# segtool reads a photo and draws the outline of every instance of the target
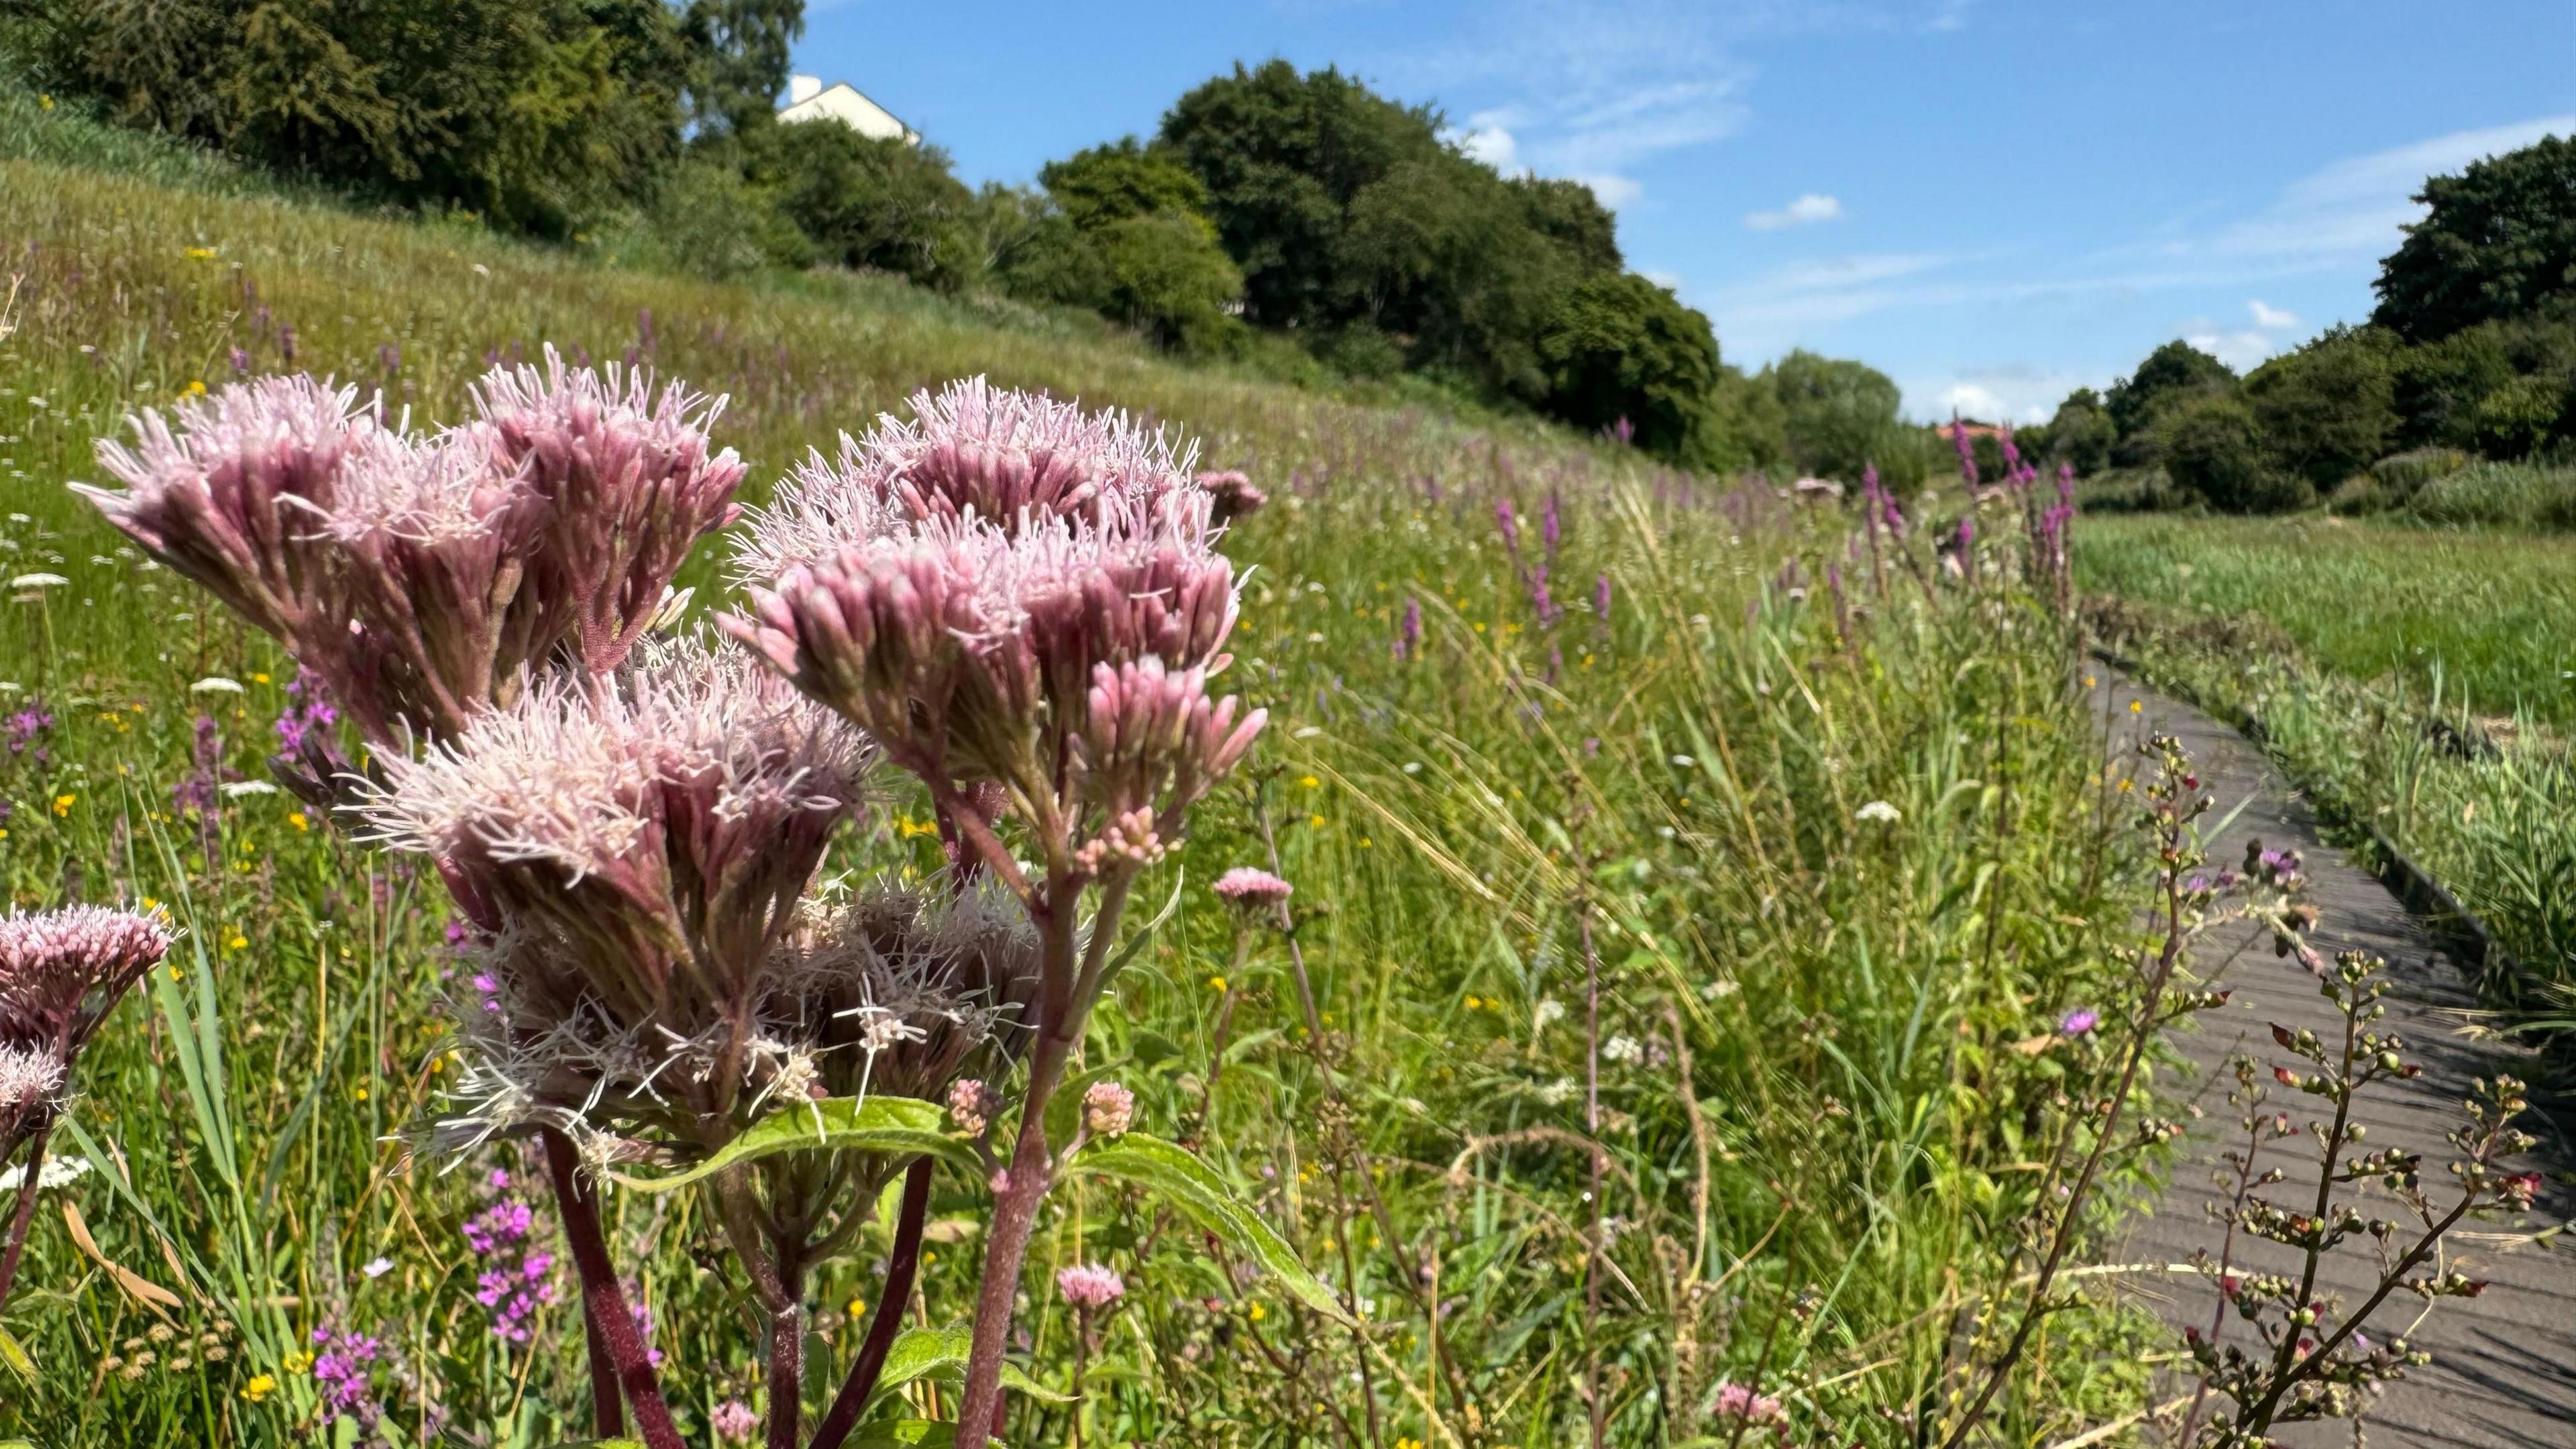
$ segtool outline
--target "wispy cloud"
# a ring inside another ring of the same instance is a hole
[[[1808,193],[1797,197],[1783,207],[1773,211],[1758,211],[1747,214],[1743,220],[1747,226],[1758,231],[1770,231],[1840,219],[1844,213],[1840,201],[1831,195]]]
[[[2428,176],[2457,171],[2474,160],[2526,146],[2548,134],[2576,134],[2576,115],[2555,115],[2497,127],[2461,131],[2333,163],[2291,184],[2263,211],[2225,227],[2206,243],[2209,251],[2224,256],[2309,259],[2325,264],[2385,254],[2399,242],[2402,226],[2419,218],[2423,208],[2413,200]]]
[[[2301,324],[2297,315],[2285,309],[2272,307],[2259,299],[2249,299],[2248,308],[2255,324],[2259,328],[2270,330],[2295,329]]]

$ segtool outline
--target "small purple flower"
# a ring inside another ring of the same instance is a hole
[[[2079,1008],[2069,1012],[2062,1018],[2058,1033],[2069,1038],[2081,1037],[2094,1031],[2100,1022],[2099,1014],[2095,1010]]]
[[[26,707],[0,721],[0,739],[4,739],[10,755],[23,754],[54,726],[55,718],[40,700],[31,698]]]
[[[236,373],[246,374],[250,371],[251,360],[248,353],[240,347],[235,347],[230,350],[229,361],[232,368]]]
[[[348,1417],[364,1428],[373,1426],[384,1412],[373,1383],[381,1346],[379,1339],[324,1325],[312,1329],[311,1340],[316,1350],[310,1370],[319,1392],[321,1419],[326,1424]]]
[[[1422,613],[1418,599],[1409,599],[1401,619],[1398,638],[1395,648],[1395,655],[1398,660],[1409,659],[1419,647],[1422,635]]]
[[[1972,490],[1978,486],[1980,479],[1972,442],[1967,427],[1955,407],[1951,431],[1964,482]]]
[[[1593,604],[1596,617],[1606,621],[1610,616],[1613,600],[1612,584],[1605,571],[1597,575],[1593,596]]]
[[[1562,535],[1561,502],[1559,495],[1551,489],[1542,512],[1541,530],[1543,545],[1548,557],[1553,559],[1559,547]]]
[[[464,1224],[461,1231],[471,1252],[484,1263],[476,1278],[475,1301],[490,1313],[492,1333],[508,1343],[523,1344],[531,1340],[530,1322],[541,1308],[556,1301],[555,1254],[531,1242],[535,1221],[534,1209],[526,1202],[506,1194],[510,1180],[506,1171],[495,1170],[487,1182],[498,1197]]]
[[[1498,498],[1495,505],[1495,514],[1498,526],[1508,551],[1517,554],[1519,535],[1516,513],[1509,498]]]

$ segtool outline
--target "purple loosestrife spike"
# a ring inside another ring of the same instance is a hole
[[[2070,462],[2061,462],[2056,475],[2058,494],[2061,505],[2071,509],[2074,503],[2075,470]]]
[[[571,602],[579,659],[594,674],[605,674],[620,662],[659,609],[666,589],[700,535],[729,524],[739,511],[731,499],[746,469],[733,450],[712,451],[709,434],[727,399],[706,397],[674,382],[654,395],[650,375],[609,367],[604,374],[566,367],[550,346],[542,373],[535,367],[495,368],[475,386],[476,400],[495,460],[548,506],[535,565],[540,590]]]
[[[2014,439],[2013,431],[2009,423],[1998,425],[1998,440],[2007,480],[2018,480],[2023,472],[2021,456]]]
[[[1607,573],[1597,574],[1593,597],[1594,612],[1598,618],[1606,621],[1610,616],[1613,603],[1612,585]]]
[[[1544,550],[1549,560],[1553,561],[1560,545],[1562,533],[1561,502],[1558,493],[1551,489],[1543,509],[1541,524],[1541,533]]]
[[[1498,527],[1508,551],[1516,556],[1518,551],[1519,533],[1515,510],[1509,498],[1497,498],[1494,509]]]
[[[1398,659],[1408,659],[1418,650],[1422,636],[1422,614],[1419,599],[1408,599],[1400,624],[1396,652]]]
[[[1968,488],[1974,491],[1980,480],[1972,442],[1966,425],[1958,411],[1954,408],[1952,437],[1959,462],[1963,480]]]
[[[1061,1269],[1056,1276],[1059,1292],[1067,1303],[1086,1312],[1095,1312],[1114,1303],[1124,1296],[1126,1289],[1121,1276],[1106,1265],[1082,1264]]]

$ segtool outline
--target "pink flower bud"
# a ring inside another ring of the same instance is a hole
[[[1113,1137],[1123,1135],[1132,1123],[1135,1104],[1132,1092],[1119,1083],[1099,1080],[1086,1089],[1082,1102],[1085,1127],[1095,1135]]]
[[[1056,1283],[1065,1301],[1080,1310],[1091,1312],[1107,1307],[1123,1297],[1126,1289],[1123,1279],[1112,1268],[1097,1264],[1082,1264],[1059,1270]]]

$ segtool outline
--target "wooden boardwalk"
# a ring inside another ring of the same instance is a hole
[[[2139,764],[2130,746],[2148,724],[2179,736],[2218,805],[2212,820],[2245,806],[2222,836],[2210,842],[2213,864],[2234,863],[2249,837],[2301,850],[2323,920],[2314,941],[2327,954],[2356,947],[2387,958],[2393,983],[2382,1028],[2399,1033],[2426,1070],[2417,1081],[2384,1083],[2361,1098],[2356,1115],[2371,1127],[2370,1147],[2400,1146],[2424,1155],[2427,1182],[2447,1189],[2445,1165],[2457,1155],[2443,1137],[2458,1122],[2471,1077],[2503,1071],[2532,1080],[2539,1065],[2526,1052],[2461,1034],[2476,1007],[2461,971],[2377,879],[2322,843],[2312,814],[2254,747],[2235,732],[2182,704],[2144,692],[2100,669],[2093,708],[2110,720],[2116,772]],[[2447,1449],[2576,1449],[2576,1233],[2545,1247],[2511,1239],[2576,1216],[2576,1148],[2564,1103],[2544,1103],[2524,1127],[2542,1140],[2531,1161],[2549,1180],[2527,1223],[2477,1222],[2455,1236],[2457,1262],[2491,1284],[2479,1298],[2442,1300],[2412,1329],[2423,1302],[2403,1293],[2391,1297],[2367,1332],[2406,1332],[2435,1359],[2387,1389],[2365,1420],[2369,1444],[2385,1449],[2443,1446]],[[2235,997],[2176,1040],[2196,1071],[2186,1088],[2198,1106],[2164,1194],[2113,1252],[2122,1263],[2178,1264],[2204,1244],[2215,1252],[2222,1229],[2210,1210],[2224,1199],[2211,1180],[2221,1151],[2242,1141],[2227,1102],[2229,1056],[2243,1051],[2265,1064],[2291,1060],[2268,1037],[2272,1022],[2340,1037],[2340,1020],[2304,969],[2240,935],[2203,940],[2201,970],[2223,961]],[[2215,1292],[2200,1276],[2186,1272],[2135,1276],[2138,1294],[2171,1322],[2209,1328]],[[2286,1205],[2312,1201],[2316,1171],[2310,1138],[2300,1136],[2275,1143],[2263,1159],[2291,1174],[2269,1194]],[[2376,1258],[2366,1235],[2331,1256],[2322,1277],[2326,1289],[2356,1303],[2376,1280]],[[2285,1428],[2280,1442],[2298,1446],[2354,1443],[2345,1424]],[[2259,1241],[2238,1256],[2260,1270],[2296,1272],[2295,1254]],[[2308,1121],[2319,1100],[2276,1088],[2272,1106]]]

